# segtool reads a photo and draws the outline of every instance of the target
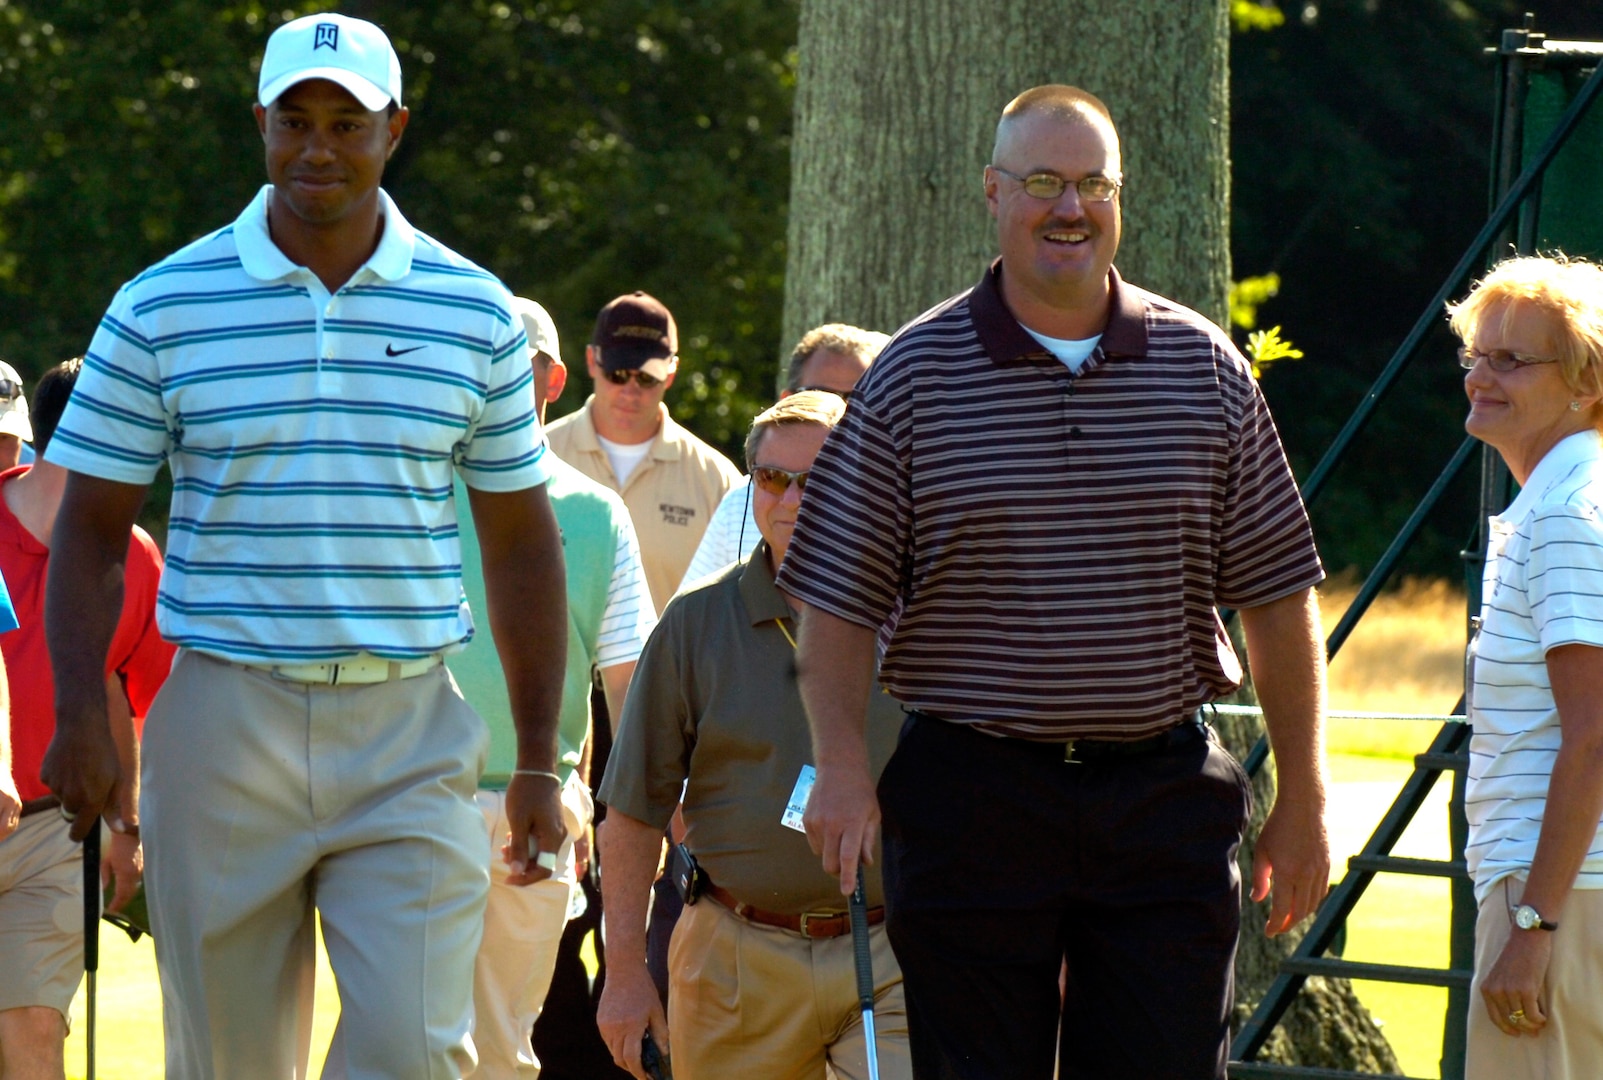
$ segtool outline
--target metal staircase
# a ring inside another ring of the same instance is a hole
[[[1462,1080],[1474,938],[1475,900],[1465,866],[1464,790],[1470,732],[1459,702],[1453,715],[1429,718],[1441,724],[1429,750],[1416,756],[1412,774],[1359,855],[1350,858],[1346,874],[1326,898],[1309,929],[1230,1046],[1229,1078],[1348,1078],[1363,1075],[1349,1071],[1273,1064],[1256,1060],[1309,976],[1329,976],[1444,987],[1449,991],[1440,1074],[1443,1080]],[[1539,241],[1544,180],[1562,150],[1585,121],[1603,85],[1603,42],[1550,41],[1534,29],[1534,18],[1527,13],[1522,29],[1504,31],[1494,53],[1499,66],[1489,218],[1303,485],[1304,503],[1313,503],[1380,403],[1441,319],[1444,305],[1487,260],[1488,251],[1535,252]],[[1452,897],[1449,968],[1441,969],[1349,961],[1330,955],[1352,911],[1378,872],[1448,878]],[[1327,654],[1333,657],[1386,584],[1426,518],[1470,460],[1479,443],[1465,439],[1370,574],[1327,642]],[[1449,860],[1398,858],[1392,851],[1441,773],[1452,773]],[[1464,554],[1470,614],[1479,612],[1486,518],[1507,506],[1512,484],[1497,454],[1488,448],[1481,452],[1480,510],[1473,540]],[[1533,152],[1527,152],[1540,133],[1527,123],[1534,77],[1544,78],[1545,102],[1553,101],[1553,76],[1571,83],[1584,78]],[[1254,777],[1268,757],[1267,740],[1261,738],[1243,764]],[[1258,712],[1243,706],[1216,706],[1220,714]]]

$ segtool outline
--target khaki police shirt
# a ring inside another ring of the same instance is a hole
[[[795,677],[792,614],[773,582],[765,543],[747,561],[730,567],[706,583],[674,598],[647,644],[636,669],[599,796],[608,805],[653,827],[665,828],[683,792],[685,841],[711,880],[745,903],[779,913],[838,912],[846,907],[836,879],[826,874],[803,833],[780,823],[803,765],[813,765],[811,737]],[[869,703],[867,728],[872,775],[877,779],[894,749],[904,716],[897,702],[875,686]],[[878,865],[865,868],[865,890],[870,906],[883,903]]]
[[[681,583],[708,523],[724,494],[741,478],[742,474],[727,457],[677,424],[662,405],[660,428],[645,459],[637,466],[624,486],[618,483],[607,454],[599,442],[592,418],[593,395],[580,410],[553,422],[545,429],[552,450],[565,462],[622,496],[638,536],[648,585],[658,615]]]

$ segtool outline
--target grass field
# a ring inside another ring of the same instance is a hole
[[[1330,665],[1331,710],[1436,715],[1450,712],[1462,693],[1466,613],[1463,591],[1442,582],[1409,581],[1377,600]],[[1412,756],[1426,749],[1438,730],[1437,724],[1406,720],[1335,720],[1329,726],[1333,788],[1329,815],[1336,879],[1345,872],[1345,857],[1360,850],[1412,771]],[[1448,966],[1449,885],[1444,879],[1378,874],[1350,918],[1345,956],[1350,959],[1434,967]],[[1354,989],[1382,1025],[1408,1076],[1438,1078],[1446,990],[1358,981]],[[1448,858],[1447,818],[1450,778],[1442,776],[1393,853],[1416,858]],[[1321,591],[1326,632],[1336,624],[1356,591],[1351,584],[1338,582]]]
[[[1464,612],[1462,595],[1444,584],[1411,582],[1378,600],[1331,667],[1331,707],[1335,710],[1436,714],[1448,712],[1461,692]],[[1413,755],[1427,747],[1437,727],[1413,720],[1333,720],[1328,734],[1332,755],[1331,833],[1338,878],[1348,856],[1359,851],[1409,775]],[[161,1004],[150,940],[133,943],[109,927],[104,929],[98,991],[98,1074],[108,1080],[158,1080],[162,1075]],[[1346,956],[1351,959],[1446,967],[1448,955],[1446,881],[1382,874],[1366,893],[1349,923]],[[1362,1000],[1381,1022],[1408,1076],[1438,1077],[1444,990],[1362,982],[1355,985]],[[1442,780],[1395,852],[1428,859],[1447,857],[1447,782]],[[339,999],[320,946],[311,1075],[317,1075],[337,1018]],[[68,1077],[84,1077],[84,993],[74,1005],[74,1032],[68,1043]],[[1337,582],[1322,596],[1327,630],[1338,620],[1354,589]]]

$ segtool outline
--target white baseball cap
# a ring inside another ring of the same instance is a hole
[[[17,369],[0,360],[0,434],[12,434],[26,442],[31,442],[33,438],[27,400],[22,391],[22,381]]]
[[[535,352],[542,352],[562,364],[557,331],[553,319],[542,305],[532,300],[521,297],[513,297],[513,311],[520,316],[528,339],[531,357]]]
[[[327,79],[346,89],[369,111],[379,111],[392,103],[401,104],[401,74],[398,58],[385,33],[373,23],[333,13],[306,16],[281,25],[270,37],[261,64],[258,101],[266,107],[292,86],[309,79]]]

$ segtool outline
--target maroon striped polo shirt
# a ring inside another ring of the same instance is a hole
[[[1216,616],[1216,606],[1257,606],[1317,584],[1323,575],[1307,518],[1270,415],[1246,362],[1220,330],[1197,314],[1112,276],[1111,316],[1098,348],[1078,377],[1039,345],[1008,312],[1000,293],[998,260],[977,286],[922,315],[900,331],[869,370],[815,463],[779,584],[805,602],[862,626],[881,627],[900,596],[905,603],[881,665],[883,685],[908,707],[1000,734],[1047,740],[1100,736],[1132,738],[1166,728],[1198,706],[1238,687],[1241,667]]]

